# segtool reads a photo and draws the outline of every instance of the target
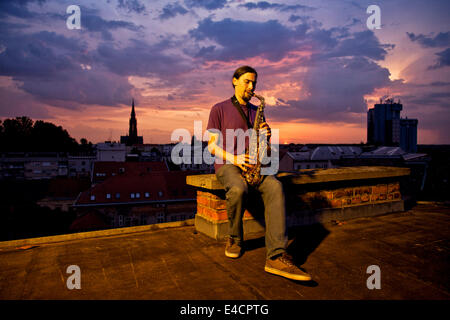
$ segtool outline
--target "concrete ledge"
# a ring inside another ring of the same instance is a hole
[[[344,221],[358,218],[369,217],[391,213],[404,211],[404,201],[400,200],[398,201],[390,201],[382,203],[370,204],[338,208],[327,208],[306,212],[295,212],[287,216],[287,225],[289,226],[310,225],[316,223],[329,223],[335,220]]]
[[[338,208],[327,208],[315,210],[299,212],[294,212],[286,217],[286,223],[287,227],[301,226],[310,225],[318,223],[329,223],[336,220],[343,221],[359,218],[376,216],[396,212],[404,211],[404,203],[401,199],[400,201],[391,201],[382,203],[362,205],[350,207]],[[215,221],[209,220],[196,214],[195,221],[196,230],[208,236],[217,240],[223,240],[228,233],[228,221]],[[243,219],[244,234],[246,237],[256,234],[260,234],[265,232],[264,222],[256,219]]]
[[[374,166],[363,166],[359,167],[346,167],[330,169],[317,169],[301,170],[298,172],[283,172],[276,175],[281,180],[288,180],[290,183],[299,185],[304,184],[322,183],[327,182],[346,181],[370,179],[389,178],[407,176],[411,173],[409,168]],[[186,183],[189,185],[200,188],[212,190],[223,190],[223,187],[217,179],[215,174],[205,174],[201,175],[186,176]]]
[[[333,220],[347,220],[355,218],[380,215],[404,210],[404,203],[402,199],[401,187],[405,177],[410,175],[410,169],[394,167],[348,167],[329,169],[320,169],[302,170],[298,172],[280,172],[277,177],[283,185],[286,199],[286,223],[287,227],[331,222]],[[195,226],[197,230],[215,239],[222,239],[228,234],[228,223],[226,207],[225,192],[222,186],[216,178],[215,174],[203,174],[205,175],[186,176],[187,184],[197,187],[197,212],[195,220]],[[264,230],[264,208],[260,198],[255,198],[244,214],[244,234],[259,233]]]
[[[194,219],[186,219],[188,220],[180,221],[163,223],[141,226],[119,228],[102,230],[69,234],[51,236],[14,240],[0,242],[0,249],[12,248],[24,246],[44,244],[86,239],[120,235],[125,234],[137,233],[162,229],[186,226],[194,226]]]
[[[225,238],[228,233],[228,221],[218,221],[218,222],[206,219],[206,218],[196,214],[195,219],[195,226],[197,231],[217,240],[221,240]],[[256,234],[264,233],[265,229],[264,222],[254,219],[244,219],[243,222],[244,236],[250,236]]]

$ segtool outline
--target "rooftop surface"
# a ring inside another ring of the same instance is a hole
[[[449,258],[450,208],[428,203],[419,205],[409,211],[368,218],[360,218],[344,222],[300,227],[290,230],[290,251],[298,262],[313,276],[313,282],[296,282],[264,272],[265,254],[264,237],[256,237],[246,240],[245,245],[247,250],[240,259],[232,260],[224,256],[224,243],[195,232],[195,227],[190,225],[171,228],[149,229],[145,231],[112,235],[107,233],[94,233],[98,237],[62,241],[19,247],[20,242],[0,242],[0,299],[190,299],[223,299],[227,300],[240,299],[440,299],[450,299]],[[81,273],[81,289],[69,290],[65,284],[70,274],[65,272],[70,264],[79,266]],[[370,265],[378,265],[381,272],[381,289],[368,290],[366,283],[371,274],[366,273]]]

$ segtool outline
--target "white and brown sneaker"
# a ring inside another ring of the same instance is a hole
[[[312,279],[310,275],[303,271],[298,267],[294,263],[292,258],[288,253],[283,253],[274,259],[270,259],[270,258],[266,260],[265,271],[269,273],[275,274],[289,279],[301,281],[309,281]]]
[[[229,237],[227,240],[225,251],[225,255],[228,257],[233,258],[238,258],[241,256],[242,252],[242,247],[240,242],[233,238]]]

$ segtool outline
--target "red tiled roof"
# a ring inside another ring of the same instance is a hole
[[[70,230],[79,232],[80,231],[87,231],[92,230],[105,229],[109,228],[109,226],[97,213],[93,212],[89,212],[89,213],[83,215],[74,220],[70,226]]]
[[[196,199],[196,194],[194,188],[186,184],[186,176],[194,173],[186,171],[172,171],[170,172],[147,172],[139,174],[126,174],[114,176],[102,182],[95,185],[88,190],[82,193],[77,200],[75,205],[102,204],[114,204],[134,202],[161,201],[188,199]]]

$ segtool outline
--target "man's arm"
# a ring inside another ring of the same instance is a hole
[[[251,159],[248,154],[234,155],[230,153],[218,146],[216,142],[219,140],[219,133],[213,133],[209,131],[208,151],[216,157],[220,158],[225,161],[227,161],[239,167],[244,171],[246,171],[248,167],[252,167],[249,163]]]

